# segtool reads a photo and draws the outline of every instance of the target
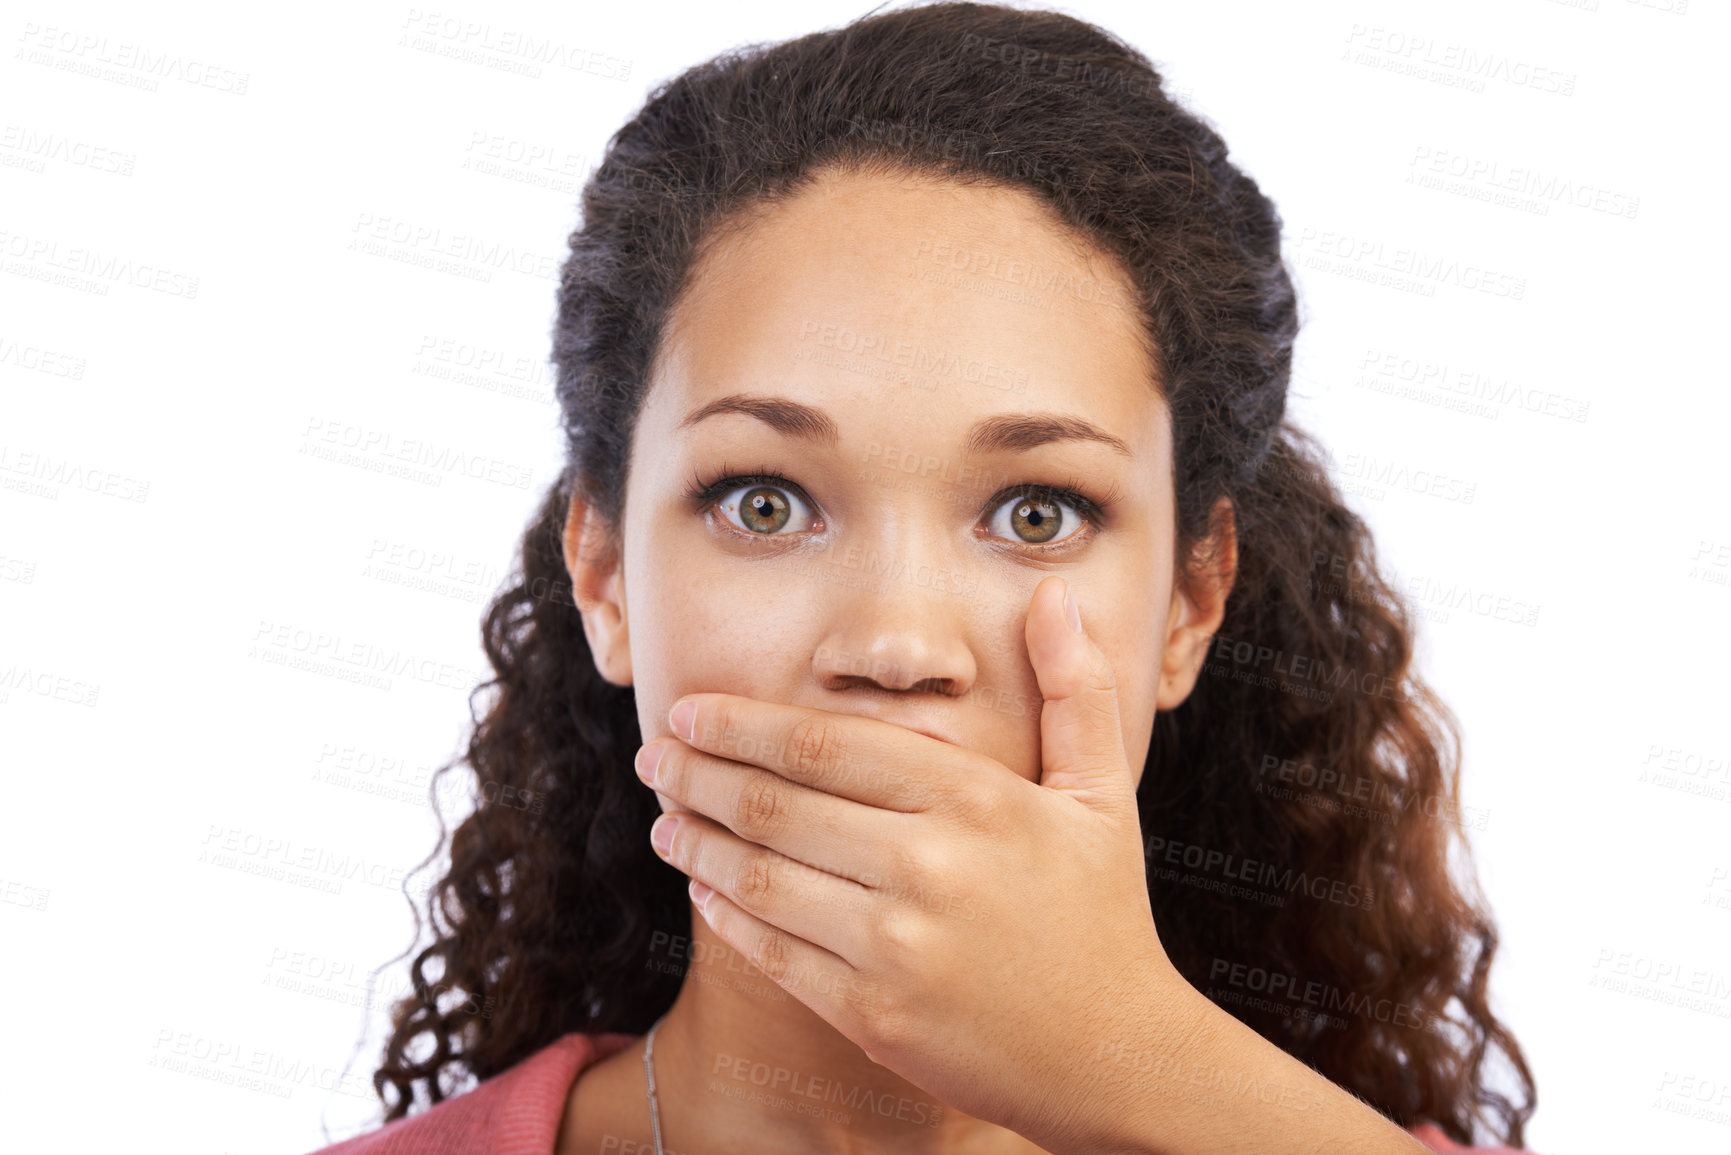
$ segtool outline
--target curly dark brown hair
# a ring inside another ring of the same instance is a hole
[[[662,326],[703,243],[756,209],[804,189],[821,168],[907,171],[1034,192],[1129,271],[1173,422],[1179,554],[1199,566],[1216,498],[1230,498],[1238,546],[1237,575],[1209,661],[1187,702],[1158,716],[1139,792],[1155,923],[1174,963],[1193,985],[1275,1044],[1408,1128],[1428,1119],[1465,1144],[1481,1121],[1495,1141],[1520,1146],[1536,1093],[1519,1045],[1488,1007],[1487,978],[1498,936],[1470,869],[1451,878],[1450,847],[1469,849],[1458,822],[1458,723],[1414,673],[1411,613],[1379,572],[1368,527],[1342,504],[1319,446],[1284,416],[1298,313],[1275,208],[1204,121],[1172,100],[1148,58],[1098,27],[1058,13],[963,2],[880,10],[839,29],[728,52],[661,85],[614,138],[585,188],[559,290],[553,358],[569,458],[522,540],[520,562],[486,612],[482,638],[496,677],[475,691],[467,753],[438,772],[473,772],[483,800],[449,835],[450,865],[417,911],[411,995],[398,1001],[374,1085],[391,1120],[501,1072],[570,1031],[640,1033],[672,1005],[683,976],[646,964],[655,933],[690,934],[685,877],[653,854],[644,833],[660,810],[630,765],[641,738],[632,690],[603,680],[590,653],[560,545],[571,496],[579,492],[618,535],[632,433]],[[1520,1083],[1518,1105],[1486,1085],[1494,1047]]]

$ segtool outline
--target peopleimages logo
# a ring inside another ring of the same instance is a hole
[[[918,1125],[937,1127],[944,1111],[941,1106],[887,1092],[876,1092],[870,1087],[852,1084],[787,1067],[753,1060],[747,1057],[718,1053],[711,1074],[762,1088],[771,1094],[779,1093],[818,1103],[838,1104],[851,1110],[864,1111]]]
[[[1151,835],[1145,842],[1145,857],[1149,863],[1162,862],[1218,875],[1223,879],[1239,881],[1288,893],[1303,893],[1314,899],[1368,909],[1376,896],[1373,887],[1318,875],[1216,849]]]
[[[404,438],[389,430],[372,429],[342,421],[310,417],[304,429],[301,454],[390,473],[384,466],[395,466],[412,480],[431,480],[436,484],[450,473],[515,488],[527,490],[533,473],[529,467],[467,452],[454,446],[416,438]]]
[[[1421,1030],[1429,1029],[1429,1018],[1423,1008],[1393,1000],[1348,992],[1339,987],[1313,980],[1306,981],[1292,974],[1215,957],[1211,962],[1209,982],[1223,982],[1230,987],[1312,1007],[1328,1013],[1337,1012],[1369,1018],[1377,1022]]]
[[[1306,227],[1301,228],[1293,246],[1304,265],[1366,280],[1394,277],[1396,286],[1408,284],[1434,292],[1436,285],[1445,285],[1516,301],[1524,300],[1527,278],[1451,257],[1430,254],[1408,246],[1391,246],[1380,239]]]
[[[111,285],[122,284],[188,300],[197,299],[200,279],[188,273],[145,262],[139,262],[119,254],[85,246],[62,246],[58,240],[0,230],[0,255],[12,259],[6,266],[7,272],[46,282],[66,277],[68,286],[105,295]]]
[[[29,21],[18,38],[22,46],[17,58],[156,92],[160,80],[172,80],[241,97],[247,92],[251,74],[132,42]]]
[[[35,450],[19,450],[9,444],[0,444],[0,486],[30,492],[56,500],[61,486],[141,504],[149,498],[150,482],[113,471],[90,467],[74,460]]]

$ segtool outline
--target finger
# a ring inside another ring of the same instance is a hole
[[[1028,650],[1043,700],[1041,716],[1041,785],[1074,795],[1091,805],[1134,814],[1135,794],[1123,740],[1115,675],[1103,651],[1088,637],[1086,620],[1080,634],[1070,626],[1065,605],[1066,581],[1061,578],[1043,580],[1035,589],[1024,629]]]
[[[881,720],[718,693],[704,693],[683,697],[670,712],[674,731],[694,747],[729,759],[759,766],[799,784],[879,808],[910,813],[933,809],[947,802],[973,778],[985,779],[987,771],[979,755]],[[696,706],[688,736],[680,730],[678,715],[683,704]],[[928,772],[925,767],[942,764],[943,774]]]
[[[716,935],[770,978],[849,1038],[862,1038],[870,1024],[880,1021],[888,1004],[885,988],[833,953],[787,934],[743,909],[725,895],[693,879],[691,887],[693,901]]]
[[[665,849],[655,847],[671,865],[726,897],[739,911],[802,944],[840,960],[864,959],[871,946],[870,929],[877,923],[880,903],[871,890],[854,882],[811,867],[768,848],[746,842],[722,826],[696,813],[658,819],[653,833],[659,834],[664,824],[674,824]],[[791,949],[791,943],[769,943],[776,952]]]
[[[908,837],[907,816],[806,787],[765,769],[704,752],[674,738],[663,738],[647,744],[638,755],[639,775],[656,752],[653,776],[643,778],[657,792],[683,808],[707,816],[750,843],[766,847],[816,869],[869,886],[877,885],[890,865],[885,851]]]

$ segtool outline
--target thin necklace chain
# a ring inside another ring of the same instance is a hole
[[[663,1014],[651,1027],[647,1033],[644,1061],[655,1148],[655,1155],[664,1155],[662,1144],[652,1058],[655,1033],[667,1015]]]

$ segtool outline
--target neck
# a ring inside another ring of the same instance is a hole
[[[662,965],[685,965],[682,990],[655,1035],[653,1061],[665,1151],[846,1153],[850,1155],[879,1151],[941,1155],[1031,1155],[1041,1150],[1014,1132],[957,1111],[866,1056],[863,1050],[720,939],[693,907],[693,935],[685,959],[669,958]]]

